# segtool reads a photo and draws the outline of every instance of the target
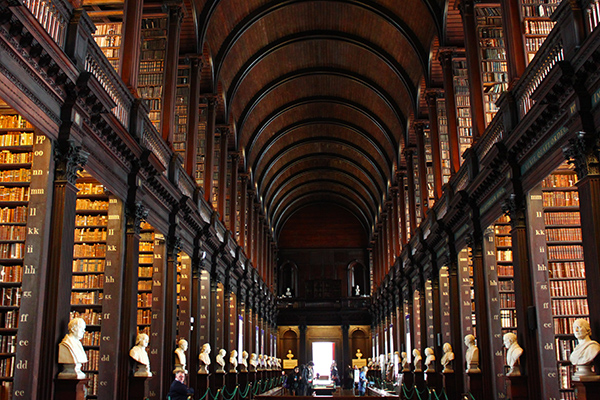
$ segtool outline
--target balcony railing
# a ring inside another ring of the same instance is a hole
[[[71,13],[71,6],[67,1],[53,0],[23,0],[22,2],[30,11],[34,17],[38,20],[40,24],[58,45],[64,49],[64,44],[66,35],[67,25],[69,21]]]

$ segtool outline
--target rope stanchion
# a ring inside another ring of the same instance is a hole
[[[403,396],[404,394],[405,399],[410,400],[413,398],[416,390],[414,387],[407,390],[406,385],[402,384],[401,389],[402,387]],[[409,395],[410,392],[412,392],[413,393]]]
[[[209,389],[208,387],[204,394],[199,400],[204,400],[207,396],[210,391],[210,387]]]
[[[247,384],[246,386],[246,390],[245,394],[243,394],[243,390],[240,390],[240,397],[245,400],[250,392],[251,388],[251,384]]]

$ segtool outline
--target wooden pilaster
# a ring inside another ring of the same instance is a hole
[[[200,111],[199,107],[200,103],[199,93],[200,89],[200,74],[202,67],[201,55],[190,55],[191,67],[190,88],[188,112],[188,120],[186,142],[186,150],[185,171],[195,182],[196,176],[198,145],[198,141],[199,117]]]
[[[430,137],[432,154],[434,190],[435,198],[438,199],[442,196],[442,173],[441,154],[439,133],[438,124],[438,116],[437,103],[438,93],[435,91],[428,91],[426,94],[426,99],[428,108],[429,118]]]
[[[120,54],[127,54],[127,57],[120,57],[119,62],[119,69],[122,80],[135,97],[139,97],[137,89],[138,85],[138,78],[141,47],[141,31],[143,8],[143,2],[136,0],[125,0],[123,7],[124,12]]]
[[[452,174],[454,174],[460,169],[460,142],[458,132],[458,124],[456,108],[456,103],[453,79],[453,71],[452,66],[453,50],[440,50],[439,60],[441,64],[444,84],[445,99],[448,135],[449,145],[450,161]]]
[[[513,82],[520,78],[525,70],[527,63],[525,56],[525,49],[524,45],[520,7],[522,3],[518,0],[506,0],[500,2],[503,16],[503,24],[508,66],[509,82]]]
[[[165,370],[164,359],[163,355],[164,349],[165,332],[166,326],[164,321],[165,315],[166,289],[167,291],[166,277],[167,271],[166,242],[163,234],[156,234],[154,242],[153,276],[152,295],[152,304],[151,335],[149,345],[149,356],[152,373]],[[162,399],[166,393],[163,380],[158,377],[149,381],[149,399]]]
[[[211,206],[212,204],[214,160],[214,146],[216,111],[217,100],[213,95],[205,97],[205,101],[207,102],[207,118],[205,138],[205,150],[204,175],[204,198]]]
[[[411,148],[406,148],[404,152],[407,168],[408,192],[408,198],[409,218],[410,230],[411,238],[414,234],[417,226],[416,223],[416,215],[415,192],[414,169],[414,150]]]
[[[238,207],[238,170],[240,155],[236,152],[231,154],[231,171],[230,194],[229,224],[229,228],[234,238],[243,248],[243,244],[241,238],[241,232],[242,228],[240,228],[240,232],[238,236],[237,229]]]
[[[419,177],[419,184],[421,203],[421,215],[422,219],[425,219],[429,208],[429,196],[427,184],[427,168],[425,148],[424,128],[424,124],[418,121],[414,126],[417,145],[417,158]]]
[[[218,195],[217,210],[219,213],[222,222],[225,222],[226,213],[227,187],[227,178],[228,154],[228,149],[229,127],[220,127],[218,130],[220,134],[220,155],[218,171]]]
[[[406,205],[405,201],[406,195],[404,179],[404,172],[397,173],[398,189],[398,212],[400,216],[399,223],[400,224],[399,231],[400,229],[399,242],[398,253],[400,253],[407,242],[407,235],[406,212]]]

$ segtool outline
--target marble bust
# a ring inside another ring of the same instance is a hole
[[[504,345],[507,350],[506,355],[506,362],[509,367],[509,370],[506,375],[509,376],[520,376],[521,374],[519,362],[519,359],[523,353],[523,349],[521,347],[517,342],[517,337],[513,332],[509,332],[503,335],[503,339]]]
[[[257,356],[256,353],[251,353],[249,361],[249,371],[252,372],[256,372],[258,364]]]
[[[232,373],[237,373],[238,359],[238,354],[237,350],[232,350],[230,353],[229,364],[230,362],[230,367],[229,372]]]
[[[143,333],[139,333],[136,338],[136,345],[132,347],[129,354],[132,359],[136,361],[136,364],[134,374],[135,377],[151,377],[152,373],[150,371],[150,363],[148,355],[146,348],[149,342],[149,338],[147,334]]]
[[[208,366],[211,364],[210,356],[209,356],[211,349],[210,345],[206,342],[202,347],[201,352],[199,355],[199,369],[198,374],[208,374],[209,372]]]
[[[425,361],[426,371],[424,372],[431,373],[435,372],[435,357],[434,352],[432,348],[429,347],[425,349],[425,354],[426,358]]]
[[[441,363],[444,368],[442,372],[445,373],[452,373],[454,372],[453,365],[454,357],[454,353],[450,344],[451,343],[444,343],[443,348],[444,354],[441,359]]]
[[[188,343],[186,339],[181,339],[178,341],[178,345],[174,352],[175,354],[175,368],[173,372],[175,374],[180,371],[187,375],[186,364],[187,364],[186,359],[186,352],[188,348]]]
[[[371,358],[367,358],[367,367],[370,369],[372,369],[373,365],[373,362]]]
[[[406,352],[402,352],[401,355],[402,359],[401,364],[401,368],[402,366],[401,372],[409,372],[410,370],[409,364]]]
[[[87,376],[81,371],[81,365],[88,362],[86,354],[81,343],[86,327],[85,321],[81,318],[73,318],[68,325],[68,332],[59,344],[58,355],[58,363],[63,365],[63,370],[58,375],[58,379],[83,379]]]
[[[578,341],[578,344],[572,352],[570,356],[570,360],[573,365],[576,366],[576,371],[573,376],[573,380],[577,381],[584,380],[600,379],[597,374],[592,369],[592,364],[600,352],[600,344],[597,342],[591,339],[591,330],[589,322],[584,319],[577,319],[573,324],[574,335]]]
[[[467,366],[466,373],[481,373],[481,370],[479,368],[479,352],[478,348],[475,343],[475,337],[471,334],[467,334],[464,339],[464,342],[467,347],[465,358]]]
[[[248,372],[248,355],[247,351],[243,350],[242,353],[242,358],[240,364],[240,372]]]
[[[422,361],[422,357],[420,351],[417,349],[413,349],[413,351],[412,353],[414,358],[413,359],[414,372],[423,372],[422,369],[421,363]]]
[[[257,360],[257,370],[261,371],[265,369],[264,366],[264,356],[261,354],[259,354]]]
[[[221,349],[217,355],[215,359],[217,366],[218,364],[216,371],[218,373],[224,373],[225,359],[226,354],[227,354],[225,349]]]

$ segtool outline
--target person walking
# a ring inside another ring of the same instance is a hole
[[[359,396],[364,396],[366,392],[366,388],[368,384],[367,373],[367,367],[363,367],[360,372],[359,377],[358,386],[358,390]]]

